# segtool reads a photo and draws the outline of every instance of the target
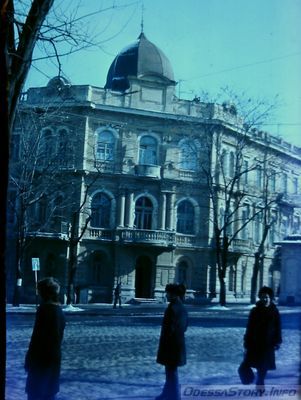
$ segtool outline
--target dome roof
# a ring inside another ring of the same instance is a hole
[[[174,83],[174,74],[170,63],[168,59],[162,51],[145,37],[144,33],[142,32],[136,41],[122,50],[116,57],[110,67],[107,75],[107,79],[105,89],[109,89],[123,92],[128,89],[130,85],[128,80],[128,76],[142,77],[145,76],[158,76],[170,83]]]

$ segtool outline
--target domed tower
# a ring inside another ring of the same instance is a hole
[[[105,88],[113,91],[124,92],[131,88],[132,79],[137,82],[137,78],[141,82],[148,82],[148,86],[152,83],[155,86],[167,87],[170,86],[174,87],[176,83],[174,80],[174,74],[170,62],[163,52],[155,45],[147,39],[143,32],[142,32],[136,41],[123,49],[116,57],[110,67],[107,76]]]

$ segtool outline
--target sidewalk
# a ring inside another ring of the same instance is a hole
[[[125,304],[120,308],[113,309],[113,305],[106,303],[93,303],[90,304],[62,305],[63,311],[69,314],[88,315],[124,316],[145,315],[155,315],[162,316],[167,305],[167,303],[163,304]],[[248,314],[253,305],[246,302],[242,303],[230,303],[223,307],[216,303],[209,305],[197,305],[185,304],[186,308],[190,316],[207,315],[208,317],[211,313],[213,316],[220,313],[241,314]],[[18,308],[8,304],[6,307],[6,313],[9,314],[15,313],[20,314],[34,314],[36,311],[36,304],[21,304]],[[277,306],[281,314],[294,313],[298,314],[301,313],[301,306]]]

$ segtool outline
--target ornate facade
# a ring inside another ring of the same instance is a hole
[[[40,276],[54,275],[67,285],[70,251],[75,261],[74,287],[78,302],[112,302],[113,287],[121,280],[123,301],[140,298],[163,300],[165,285],[170,282],[185,282],[190,301],[205,301],[216,298],[219,288],[217,275],[214,230],[217,220],[229,221],[229,211],[234,210],[227,228],[227,236],[231,241],[229,263],[225,279],[228,299],[249,297],[254,257],[260,243],[266,224],[270,224],[265,245],[265,255],[257,283],[271,284],[277,289],[280,277],[279,269],[274,261],[276,242],[293,233],[300,233],[300,204],[294,200],[300,191],[301,161],[301,150],[265,132],[246,129],[234,106],[205,103],[198,99],[184,100],[176,97],[173,70],[166,56],[141,33],[136,42],[121,51],[111,65],[105,87],[101,88],[85,85],[73,85],[60,77],[53,78],[46,87],[30,88],[21,103],[14,132],[11,171],[22,153],[22,144],[30,132],[37,137],[36,147],[32,144],[30,156],[37,150],[35,180],[40,182],[30,193],[25,215],[24,229],[26,240],[22,262],[22,301],[32,301],[34,294],[34,282],[31,266],[31,258],[40,258]],[[227,209],[227,185],[237,172],[238,152],[243,159],[240,171],[241,177],[236,181],[230,205]],[[20,204],[20,198],[12,182],[11,187],[11,211]],[[15,247],[16,218],[10,215],[10,244]],[[263,214],[257,211],[266,207],[269,200],[269,222],[263,220]],[[14,250],[8,253],[9,270],[14,272]],[[237,149],[244,137],[244,148]],[[9,278],[12,283],[15,275],[10,272]],[[271,194],[267,201],[267,185]],[[35,164],[22,159],[24,164]]]

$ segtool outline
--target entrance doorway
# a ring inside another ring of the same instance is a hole
[[[149,257],[145,256],[141,256],[136,260],[135,277],[135,298],[152,298],[152,263]]]

